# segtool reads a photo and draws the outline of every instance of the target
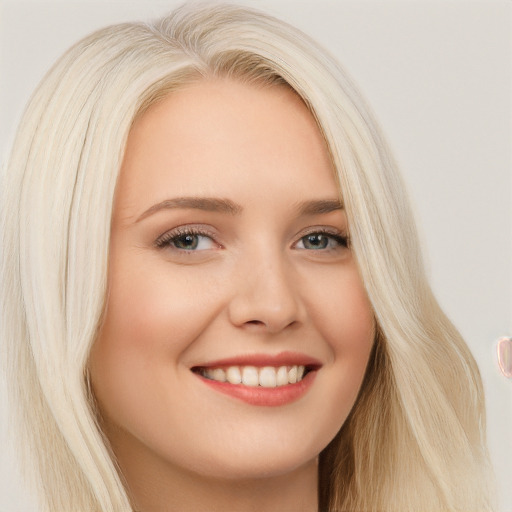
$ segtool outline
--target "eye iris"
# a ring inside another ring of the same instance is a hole
[[[312,234],[307,236],[303,238],[305,249],[324,249],[328,246],[329,240],[327,236],[320,234]]]
[[[180,249],[192,250],[197,248],[199,241],[197,235],[189,234],[185,234],[178,237],[174,240],[174,246]]]

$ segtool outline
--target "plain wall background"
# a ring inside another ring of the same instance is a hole
[[[332,1],[316,0],[246,0],[238,3],[259,7],[302,28],[334,53],[360,86],[377,115],[398,161],[412,196],[433,287],[443,307],[465,337],[481,368],[487,397],[489,444],[500,486],[503,512],[512,512],[512,386],[497,370],[494,344],[499,336],[512,335],[512,149],[511,108],[512,62],[511,34],[512,4],[504,0],[429,0]],[[55,2],[41,1],[0,1],[0,159],[4,163],[14,128],[28,97],[49,66],[70,45],[96,28],[116,22],[154,18],[172,9],[179,1],[110,1],[96,2],[72,0]],[[31,512],[34,508],[15,471],[15,455],[6,439],[8,410],[0,381],[0,512]]]

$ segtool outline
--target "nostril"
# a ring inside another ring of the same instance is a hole
[[[246,324],[259,325],[264,325],[266,324],[262,321],[258,320],[249,320],[251,321],[247,321]]]

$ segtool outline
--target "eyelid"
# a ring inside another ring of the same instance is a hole
[[[204,225],[190,224],[181,225],[166,231],[157,237],[153,244],[156,248],[161,249],[172,247],[169,243],[175,238],[180,236],[189,235],[202,236],[210,238],[215,245],[222,247],[220,243],[217,240],[217,234],[211,229]],[[175,249],[178,251],[186,253],[186,250]]]
[[[309,235],[316,234],[321,234],[326,235],[345,242],[347,247],[350,247],[350,237],[347,231],[338,229],[340,228],[321,226],[314,226],[306,229],[301,232],[297,235],[297,240],[291,245],[294,247],[305,237]]]
[[[222,244],[218,240],[218,236],[217,232],[207,225],[201,224],[184,224],[168,230],[157,237],[153,244],[157,249],[172,248],[171,241],[180,236],[191,235],[209,237],[218,248],[223,248]],[[296,247],[304,237],[314,234],[320,234],[332,237],[337,240],[340,246],[350,247],[350,237],[346,231],[335,227],[321,226],[312,226],[303,230],[296,235],[296,241],[292,244],[292,248]],[[201,251],[188,251],[184,249],[175,248],[176,251],[183,252],[203,252]]]

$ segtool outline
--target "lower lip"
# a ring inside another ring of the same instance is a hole
[[[219,392],[240,400],[252,405],[261,406],[282,406],[293,402],[304,396],[312,385],[314,381],[317,371],[310,371],[300,382],[272,388],[268,388],[259,386],[252,387],[239,384],[231,384],[227,382],[220,382],[206,378],[198,374],[195,374],[207,385]]]

